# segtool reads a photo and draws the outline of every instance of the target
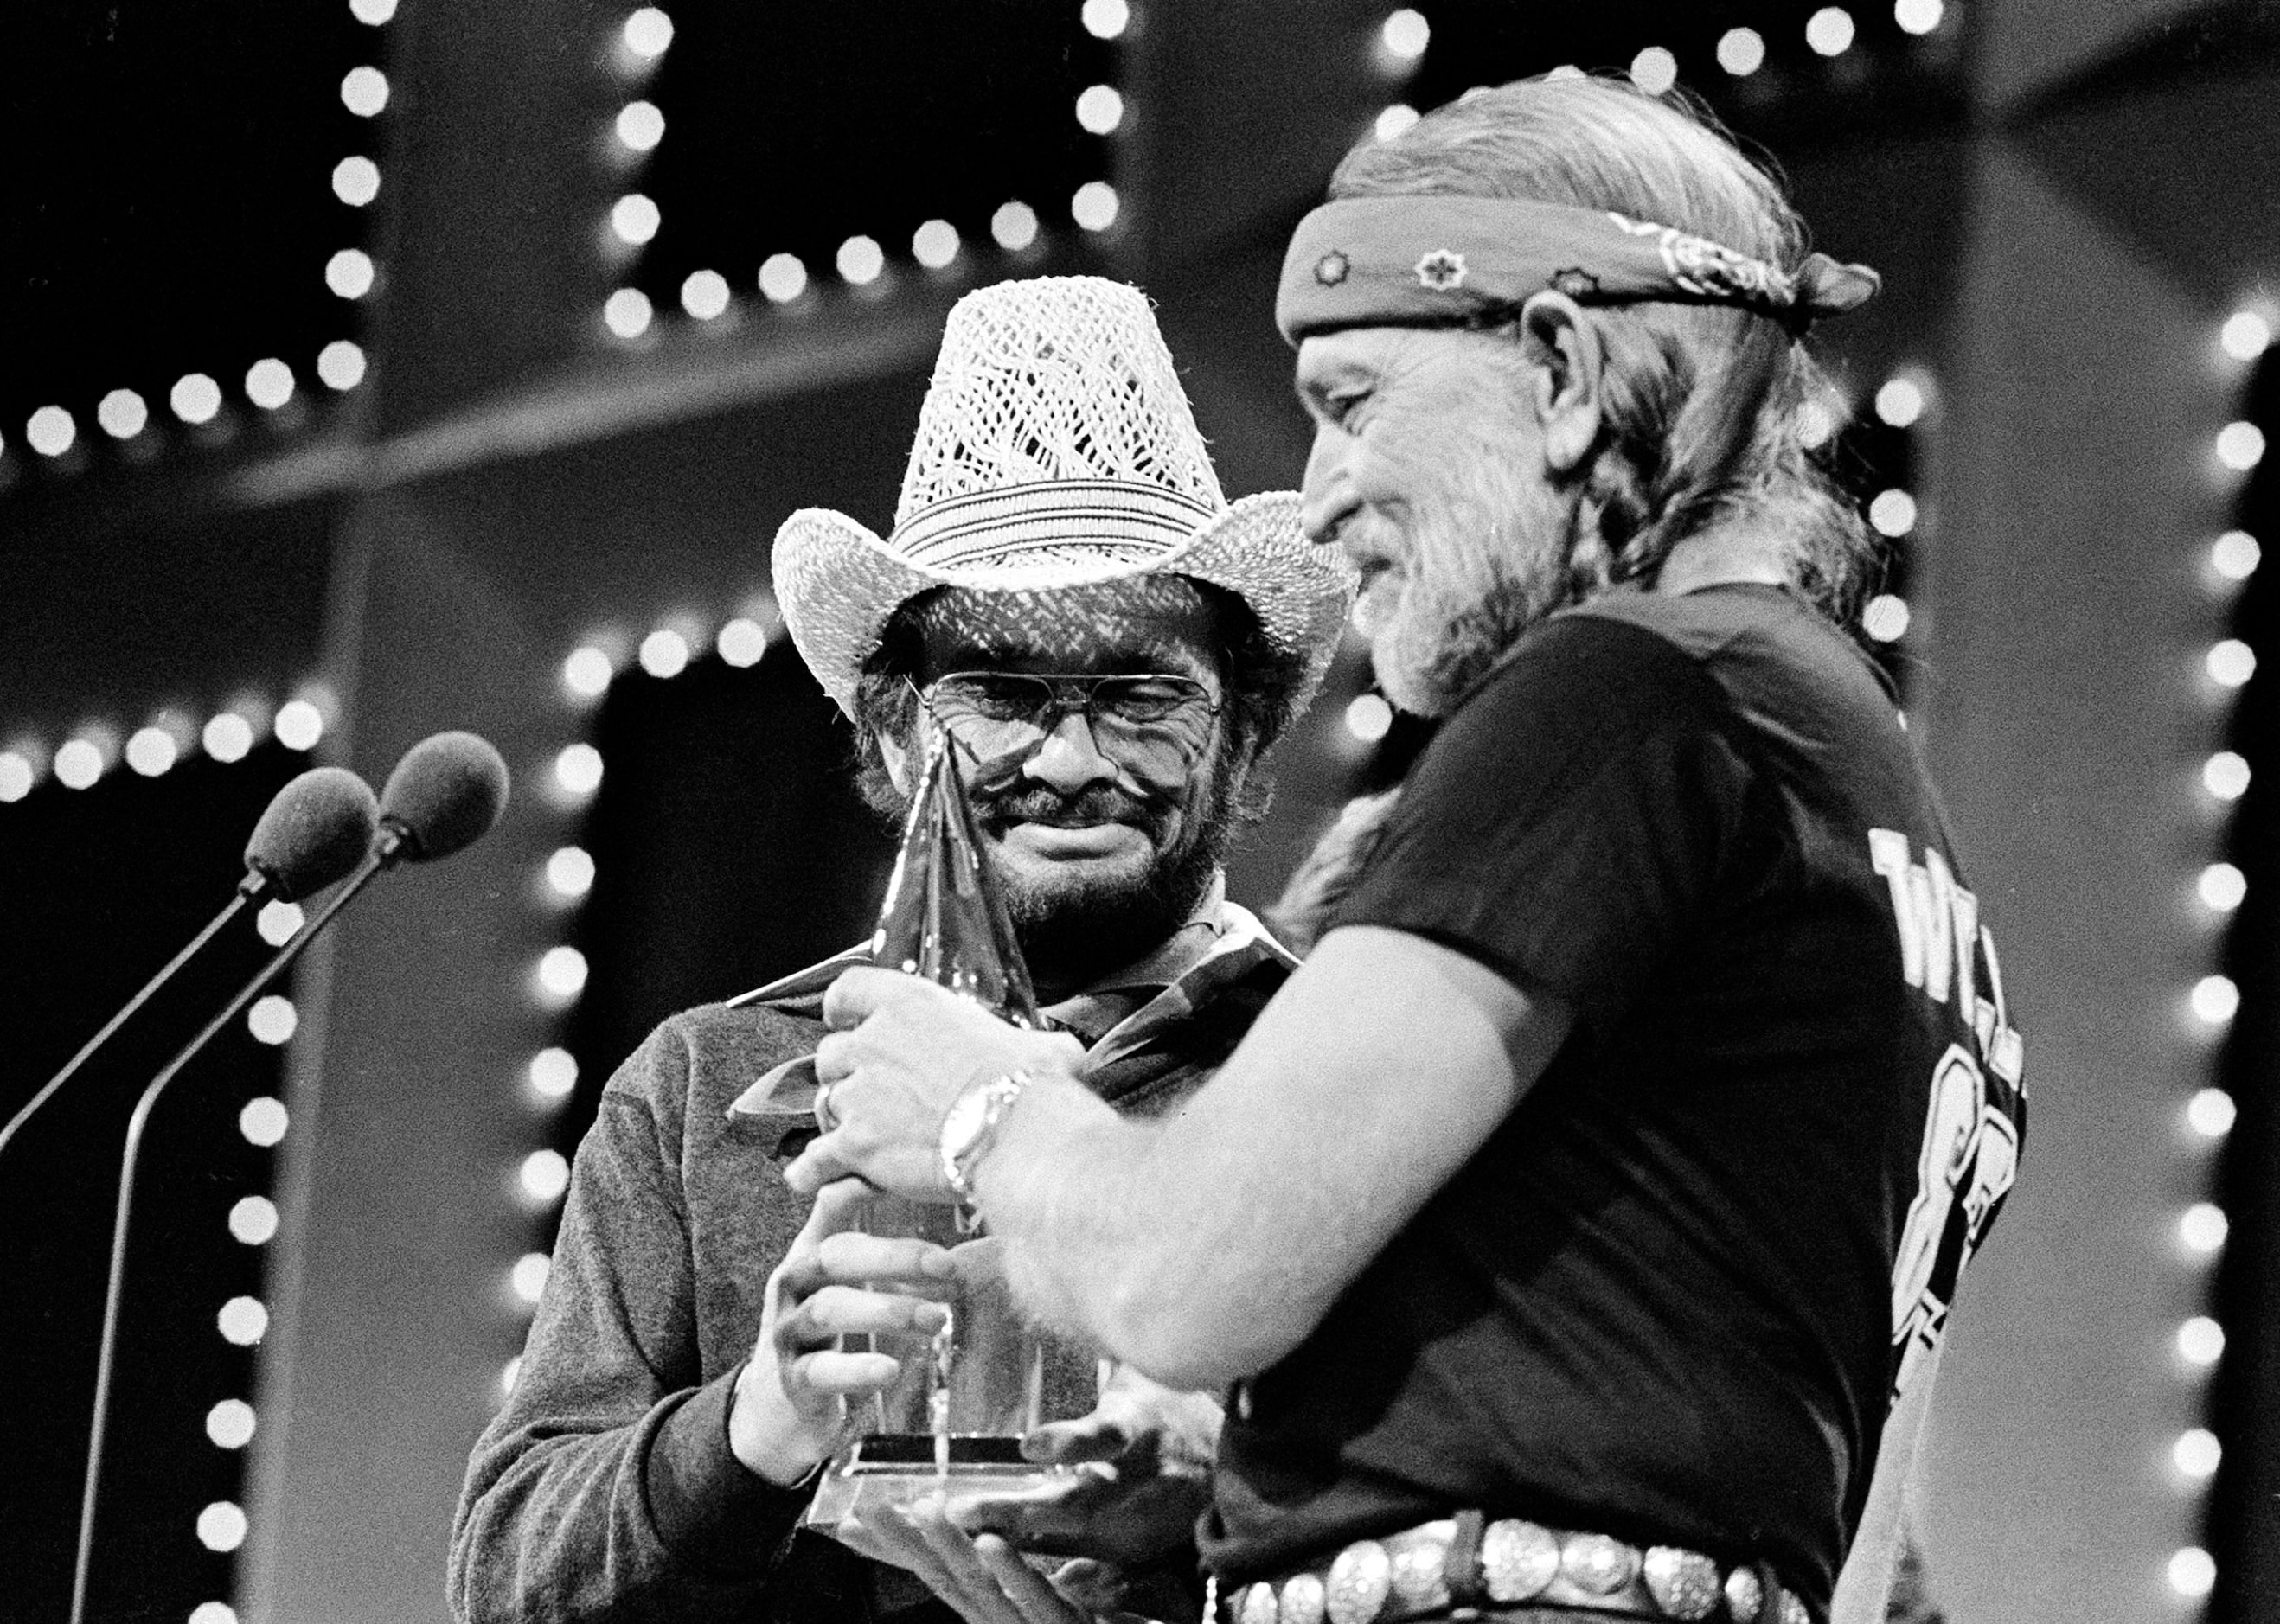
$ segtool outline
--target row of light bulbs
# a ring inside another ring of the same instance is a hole
[[[2220,1040],[2240,1010],[2241,990],[2230,977],[2215,972],[2198,978],[2184,998],[2193,1025]],[[2218,537],[2207,554],[2207,578],[2227,600],[2261,562],[2259,541],[2245,532],[2233,529]],[[2206,1262],[2220,1253],[2229,1239],[2229,1216],[2212,1200],[2190,1203],[2176,1221],[2176,1243],[2188,1258]],[[2212,1478],[2222,1461],[2222,1440],[2205,1425],[2184,1429],[2171,1443],[2168,1459],[2181,1480],[2198,1487]],[[2211,1315],[2198,1312],[2180,1322],[2174,1338],[2175,1355],[2188,1370],[2206,1373],[2222,1359],[2227,1341],[2222,1325]],[[2235,1102],[2221,1087],[2202,1086],[2189,1098],[2183,1116],[2190,1135],[2213,1146],[2228,1135],[2238,1115]],[[2229,361],[2245,364],[2259,358],[2274,340],[2271,324],[2261,312],[2244,308],[2230,316],[2217,330],[2217,347]],[[2207,681],[2220,693],[2237,691],[2253,677],[2256,652],[2242,640],[2225,636],[2204,650],[2199,664]],[[2219,859],[2202,867],[2191,888],[2199,904],[2213,917],[2229,917],[2245,900],[2246,879],[2238,866]],[[2211,447],[2214,462],[2232,476],[2254,469],[2263,456],[2264,436],[2254,423],[2236,419],[2220,428]],[[2212,1592],[2217,1575],[2214,1557],[2202,1546],[2189,1543],[2173,1551],[2166,1565],[2167,1583],[2181,1597],[2198,1600]],[[2250,763],[2238,752],[2225,749],[2206,758],[2198,774],[2202,790],[2219,806],[2228,806],[2245,794],[2252,776]]]
[[[83,724],[50,751],[37,738],[19,738],[0,750],[0,804],[21,801],[49,776],[66,789],[85,790],[122,763],[140,776],[158,778],[197,750],[227,764],[244,759],[266,729],[288,749],[303,753],[314,749],[325,734],[336,704],[328,689],[312,683],[271,714],[258,697],[241,697],[198,727],[184,712],[166,709],[121,741],[121,728],[102,720]]]

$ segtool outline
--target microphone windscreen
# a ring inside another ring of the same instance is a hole
[[[403,856],[413,861],[432,861],[452,854],[478,840],[496,824],[506,804],[509,784],[507,767],[494,745],[470,732],[452,731],[435,735],[411,748],[387,780],[381,799],[381,817],[404,832]]]
[[[374,791],[358,774],[339,766],[320,766],[297,775],[276,794],[258,822],[243,854],[246,866],[267,879],[271,891],[281,900],[294,901],[346,876],[363,858],[374,836],[378,812]]]

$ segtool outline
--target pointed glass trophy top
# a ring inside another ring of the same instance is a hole
[[[928,747],[871,948],[873,963],[925,977],[971,998],[1020,1026],[1041,1026],[1033,989],[998,878],[982,852],[964,789],[958,748],[945,729],[930,726]]]

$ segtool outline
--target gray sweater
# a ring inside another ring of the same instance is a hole
[[[578,1153],[549,1278],[512,1394],[474,1447],[455,1524],[450,1565],[451,1603],[463,1624],[574,1620],[835,1624],[866,1620],[953,1624],[955,1617],[901,1572],[870,1563],[813,1532],[793,1530],[809,1491],[779,1489],[749,1471],[728,1451],[727,1420],[735,1380],[759,1333],[766,1280],[805,1221],[809,1204],[782,1182],[773,1131],[758,1118],[728,1115],[728,1106],[760,1074],[816,1047],[822,991],[861,955],[851,952],[732,1004],[704,1006],[666,1020],[610,1080]],[[1122,1111],[1153,1114],[1199,1087],[1224,1059],[1295,962],[1231,907],[1213,951],[1100,1038],[1088,1051],[1085,1081]]]

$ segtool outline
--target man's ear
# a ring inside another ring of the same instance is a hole
[[[911,755],[903,743],[883,730],[876,735],[876,742],[886,773],[897,793],[907,798],[912,791]]]
[[[1603,415],[1603,349],[1598,326],[1572,298],[1555,290],[1533,295],[1522,307],[1519,322],[1531,372],[1531,404],[1544,435],[1544,456],[1553,473],[1569,474],[1581,466],[1598,438]]]

